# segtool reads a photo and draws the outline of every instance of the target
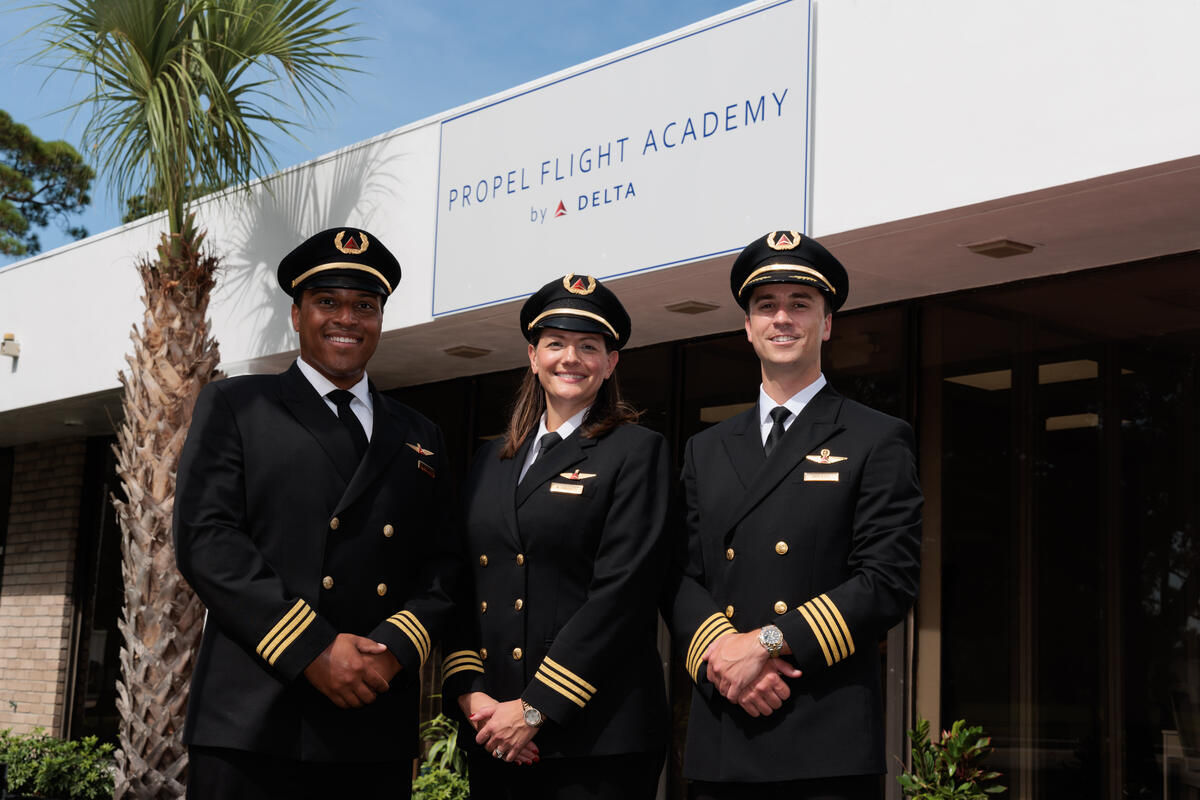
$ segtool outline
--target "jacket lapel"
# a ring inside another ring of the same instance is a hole
[[[843,398],[827,384],[807,405],[785,435],[770,457],[763,463],[761,471],[755,475],[744,496],[722,528],[723,537],[727,542],[738,523],[772,491],[811,452],[841,429],[837,421]],[[761,446],[760,439],[754,439]]]
[[[729,432],[722,438],[722,442],[734,467],[734,471],[744,489],[752,486],[756,476],[765,464],[765,455],[761,440],[758,411],[758,402],[735,418]]]
[[[394,414],[386,399],[370,384],[373,410],[373,425],[368,447],[334,513],[338,514],[354,502],[376,477],[383,473],[406,444],[405,439],[409,429],[403,420]],[[446,454],[434,454],[442,458]]]
[[[555,477],[569,466],[575,466],[586,459],[586,451],[595,445],[597,440],[581,437],[577,428],[570,436],[533,463],[525,477],[517,486],[515,506],[519,508],[531,495],[536,490],[548,480]]]
[[[516,514],[516,496],[521,466],[525,463],[529,448],[532,444],[533,437],[531,433],[525,440],[514,456],[508,459],[500,459],[500,469],[498,473],[499,485],[499,496],[502,500],[501,504],[504,522],[513,543],[520,544],[519,527]]]
[[[281,375],[282,388],[281,395],[283,402],[300,423],[310,432],[331,460],[344,484],[351,481],[358,463],[353,443],[348,432],[294,362],[290,369]]]

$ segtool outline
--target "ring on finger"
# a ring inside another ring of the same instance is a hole
[[[493,752],[494,757],[499,758],[503,758],[505,755],[505,751],[498,747]]]

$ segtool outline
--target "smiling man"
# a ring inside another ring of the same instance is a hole
[[[447,616],[456,562],[449,522],[452,505],[441,431],[421,415],[375,390],[365,371],[381,335],[384,304],[401,278],[399,262],[371,233],[351,227],[319,232],[287,255],[278,266],[279,285],[292,298],[291,321],[299,336],[300,358],[281,375],[244,376],[212,383],[201,391],[179,465],[174,524],[178,568],[209,609],[193,675],[184,740],[189,744],[189,798],[255,798],[407,797],[417,745],[418,674]]]
[[[833,313],[846,301],[849,281],[845,269],[820,243],[795,231],[775,231],[747,245],[731,267],[731,291],[746,313],[745,331],[761,365],[759,401],[750,409],[693,437],[687,444],[683,474],[686,505],[686,555],[671,614],[671,626],[694,684],[684,767],[693,800],[786,797],[796,800],[861,800],[882,797],[883,721],[877,641],[909,610],[918,586],[921,504],[911,430],[906,423],[841,397],[821,372],[821,345],[831,337]]]

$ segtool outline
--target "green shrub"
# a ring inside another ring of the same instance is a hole
[[[11,794],[74,800],[102,800],[112,797],[114,788],[112,744],[100,744],[94,735],[70,742],[47,736],[41,728],[28,735],[13,735],[10,728],[0,731],[0,762],[8,765],[8,790]]]
[[[431,765],[427,762],[421,768],[418,776],[412,785],[412,800],[469,800],[470,795],[469,782],[465,776],[451,770]]]
[[[927,720],[918,719],[916,729],[907,733],[912,743],[912,769],[904,772],[898,777],[904,796],[916,800],[986,800],[991,796],[1005,791],[1006,787],[997,784],[985,785],[1000,777],[1000,773],[984,769],[980,762],[991,752],[990,737],[985,736],[981,727],[967,727],[964,720],[955,721],[949,731],[943,731],[940,741],[931,741],[929,735],[930,725]]]

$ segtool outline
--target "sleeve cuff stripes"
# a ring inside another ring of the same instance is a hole
[[[442,677],[443,683],[454,675],[463,672],[473,672],[484,673],[484,668],[479,652],[471,650],[459,650],[451,653],[444,658],[442,664]]]
[[[590,700],[596,691],[595,687],[548,657],[543,660],[535,675],[536,679],[581,708]]]
[[[430,636],[425,628],[411,612],[404,610],[389,617],[387,621],[398,628],[412,641],[420,660],[422,667],[430,654],[431,646]]]
[[[256,653],[271,665],[275,664],[277,660],[290,645],[303,633],[316,618],[316,614],[306,601],[299,599],[291,608],[271,629],[256,646]]]
[[[829,667],[855,653],[855,646],[846,622],[837,607],[827,595],[822,594],[800,606],[798,610],[810,626]]]
[[[698,674],[703,656],[711,643],[723,636],[737,633],[737,631],[723,614],[715,613],[704,621],[699,627],[693,637],[689,646],[685,663],[686,669],[694,681],[698,681]]]

